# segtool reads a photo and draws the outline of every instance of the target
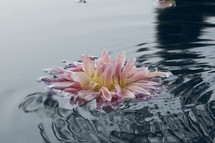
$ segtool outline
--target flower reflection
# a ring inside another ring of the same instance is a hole
[[[50,78],[42,78],[42,80],[48,85],[49,89],[54,90],[62,91],[63,95],[71,96],[71,104],[83,104],[91,101],[95,99],[97,100],[97,106],[100,106],[104,104],[118,105],[122,101],[125,99],[144,98],[150,98],[154,92],[158,91],[160,85],[158,77],[167,77],[171,74],[164,72],[160,72],[156,71],[154,72],[150,72],[147,67],[143,67],[137,68],[134,64],[136,59],[132,59],[126,62],[125,52],[121,52],[113,61],[107,51],[105,49],[102,53],[102,57],[98,59],[94,59],[86,55],[81,56],[82,62],[71,63],[69,67],[63,68],[59,68],[59,67],[51,69],[50,73],[54,76]]]
[[[174,0],[158,0],[157,7],[160,8],[165,8],[172,7],[176,6],[176,1]]]
[[[86,3],[86,0],[75,0],[78,2],[82,3]]]

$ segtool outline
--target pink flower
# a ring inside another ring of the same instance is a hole
[[[51,73],[55,76],[51,78],[43,78],[42,80],[47,84],[50,89],[59,90],[68,95],[72,97],[72,99],[76,98],[82,102],[88,102],[97,99],[98,102],[103,103],[111,103],[120,101],[124,99],[133,99],[139,97],[148,97],[152,96],[152,93],[156,91],[160,83],[153,79],[157,77],[168,77],[168,73],[164,72],[150,72],[147,67],[137,68],[134,64],[136,59],[132,59],[126,62],[125,52],[121,52],[113,61],[107,51],[108,50],[104,50],[101,58],[95,60],[86,55],[81,56],[82,62],[80,63],[73,63],[67,68],[52,68]]]

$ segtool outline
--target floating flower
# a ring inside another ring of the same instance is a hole
[[[125,99],[131,99],[143,97],[151,97],[153,92],[156,92],[157,87],[161,84],[155,80],[158,77],[168,77],[170,73],[154,71],[156,72],[150,72],[147,67],[137,68],[134,64],[136,59],[132,59],[126,62],[125,52],[121,52],[113,61],[107,51],[108,50],[103,50],[102,57],[98,59],[94,59],[86,55],[81,56],[82,62],[78,63],[79,62],[71,63],[67,68],[61,68],[57,67],[50,70],[50,73],[54,76],[51,78],[41,78],[47,84],[50,89],[55,90],[60,90],[64,94],[71,96],[72,102],[85,103],[96,99],[98,104],[106,103],[110,103],[114,104]]]

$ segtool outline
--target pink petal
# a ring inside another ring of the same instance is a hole
[[[149,72],[146,77],[148,78],[157,77],[167,77],[166,72],[161,72],[155,71],[157,72]]]
[[[114,84],[114,87],[116,91],[116,93],[120,93],[121,89],[119,85],[118,84]]]
[[[151,93],[150,93],[146,90],[143,88],[139,86],[134,84],[131,84],[127,86],[126,89],[128,89],[133,92],[136,93],[142,93],[148,95],[152,96],[151,95]]]
[[[72,74],[66,74],[68,75],[64,75],[63,78],[65,78],[65,79],[70,81],[74,81],[72,77]]]
[[[54,83],[49,86],[49,88],[60,89],[62,89],[70,87],[76,88],[80,88],[80,84],[77,82],[56,82],[58,83]]]
[[[91,77],[93,76],[94,72],[94,64],[92,60],[86,55],[83,55],[82,58],[83,65],[85,73]]]
[[[134,83],[139,83],[147,85],[152,85],[153,86],[160,85],[160,83],[155,82],[147,80],[139,80],[136,82]]]
[[[128,79],[127,78],[127,83],[131,83],[135,82],[139,80],[143,80],[146,79],[146,73],[142,72],[138,72],[136,73],[131,77]]]
[[[78,72],[74,74],[76,75],[74,76],[77,76],[77,81],[80,83],[81,87],[88,87],[89,83],[89,81],[92,79],[83,72]]]
[[[78,97],[79,97],[85,100],[90,101],[98,97],[99,96],[99,92],[95,92],[91,90],[82,90],[78,92]]]
[[[46,83],[57,82],[63,82],[67,81],[64,77],[52,78],[44,77],[40,79],[42,81]]]
[[[112,98],[112,96],[108,89],[106,87],[102,87],[101,91],[102,93],[102,97],[106,100],[110,102]]]
[[[110,63],[112,61],[110,56],[109,55],[108,51],[106,50],[105,49],[102,53],[102,56],[100,60],[102,63]]]
[[[57,67],[53,67],[55,68],[52,68],[50,72],[52,73],[50,74],[57,75],[63,74],[67,73],[67,74],[71,73],[71,71],[61,68]]]
[[[124,83],[125,82],[129,74],[129,72],[134,66],[134,62],[135,64],[136,59],[131,59],[131,60],[127,62],[123,70],[121,77],[121,81],[119,82]]]
[[[104,81],[103,82],[104,86],[110,86],[113,80],[112,75],[113,77],[114,71],[114,67],[110,65],[108,65],[105,70],[103,74],[103,77]]]
[[[156,90],[156,87],[149,84],[142,83],[134,82],[136,83],[132,83],[132,85],[138,86],[145,89],[149,89]]]
[[[115,79],[117,83],[121,82],[119,81],[121,73],[122,66],[121,63],[118,63],[116,64],[114,70],[115,68],[114,75],[114,81]]]
[[[122,67],[125,63],[126,57],[125,52],[126,51],[122,51],[115,59],[114,62],[121,63]]]
[[[75,72],[83,72],[83,65],[81,66],[77,66],[73,68],[68,68],[68,70]]]
[[[128,77],[126,78],[131,78],[133,76],[137,73],[139,72],[143,72],[142,69],[143,68],[137,68],[134,66],[129,72]]]
[[[80,89],[81,88],[75,88],[69,87],[71,88],[67,88],[62,91],[65,92],[66,92],[74,94],[78,94],[78,93]]]
[[[134,93],[126,89],[122,89],[120,92],[121,97],[125,99],[131,99],[135,98],[135,97]]]

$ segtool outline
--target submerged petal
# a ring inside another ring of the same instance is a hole
[[[63,82],[67,81],[64,77],[54,78],[42,77],[44,78],[40,78],[40,80],[46,83],[59,82]]]
[[[78,97],[79,97],[85,100],[90,101],[98,97],[99,96],[99,92],[95,92],[91,90],[82,90],[78,92]]]
[[[58,82],[52,83],[49,87],[49,88],[60,89],[64,89],[70,87],[76,88],[80,88],[80,84],[77,82],[69,82],[65,81],[67,82]]]
[[[76,88],[71,87],[67,88],[66,88],[62,91],[65,92],[72,93],[73,94],[77,94],[80,90],[80,88]]]

